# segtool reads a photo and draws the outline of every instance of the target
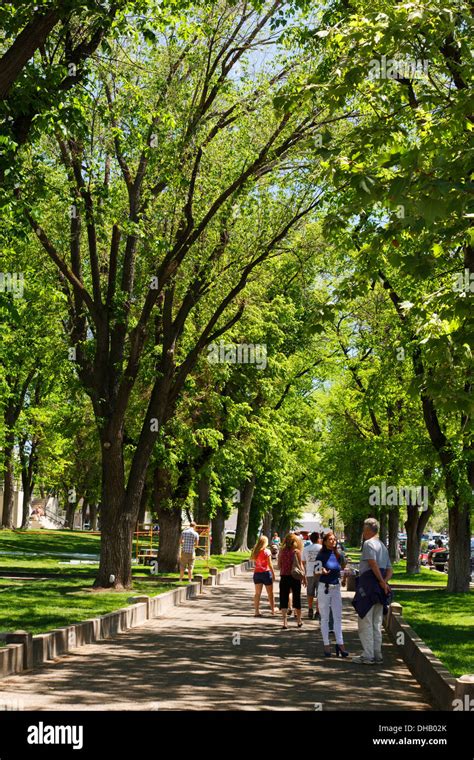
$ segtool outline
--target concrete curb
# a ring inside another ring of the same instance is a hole
[[[24,656],[24,644],[11,644],[0,648],[0,678],[19,673],[23,670]]]
[[[74,624],[33,636],[23,631],[4,635],[8,645],[0,648],[0,679],[12,675],[43,666],[54,661],[59,657],[70,653],[85,645],[108,639],[144,624],[147,620],[159,617],[175,606],[190,599],[197,598],[203,591],[203,585],[210,586],[220,585],[229,581],[235,575],[251,569],[251,561],[246,561],[240,565],[232,565],[219,573],[215,568],[211,568],[209,577],[203,581],[202,576],[196,576],[195,581],[187,585],[153,597],[142,595],[129,598],[130,606]],[[9,639],[16,643],[8,643]]]
[[[459,692],[458,683],[461,679],[456,679],[403,618],[401,605],[393,603],[389,609],[389,613],[384,621],[384,625],[389,637],[397,648],[409,669],[419,683],[429,691],[434,705],[441,710],[450,711],[454,709],[455,692]]]
[[[411,590],[415,589],[430,590],[434,590],[445,589],[446,587],[445,585],[427,584],[416,584],[390,583],[391,588],[395,590]]]

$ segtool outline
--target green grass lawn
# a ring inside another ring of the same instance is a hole
[[[99,563],[84,565],[63,564],[69,560],[55,555],[63,553],[81,553],[98,555],[100,550],[100,537],[69,531],[41,531],[41,535],[24,532],[0,531],[0,551],[7,554],[0,554],[0,570],[28,572],[39,576],[48,575],[43,579],[25,580],[0,579],[0,631],[9,631],[22,629],[35,634],[109,612],[127,605],[127,601],[130,596],[139,594],[158,595],[178,586],[179,573],[166,574],[166,580],[162,580],[164,573],[158,579],[151,574],[149,568],[142,565],[133,565],[133,588],[124,592],[95,592],[91,590]],[[196,559],[195,572],[207,577],[211,566],[221,570],[232,564],[239,564],[249,558],[249,553],[236,552],[210,558],[209,565],[202,559]],[[26,552],[24,556],[18,555],[17,552]]]
[[[95,574],[88,569],[68,572],[51,579],[27,581],[0,580],[0,613],[1,627],[3,631],[25,630],[34,634],[39,633],[106,613],[127,605],[128,598],[135,594],[145,594],[156,595],[172,589],[173,585],[154,582],[148,579],[134,579],[133,590],[124,592],[91,592],[86,589],[92,586]]]
[[[391,582],[396,586],[397,583],[409,584],[414,586],[421,585],[429,585],[435,587],[446,588],[448,578],[447,574],[441,573],[431,570],[426,567],[422,566],[420,574],[414,575],[408,575],[406,572],[406,560],[400,560],[395,566]],[[351,558],[353,565],[357,566],[360,560],[361,552],[360,548],[346,547],[346,555]]]
[[[440,573],[423,566],[420,568],[421,570],[420,574],[414,575],[408,575],[406,572],[406,560],[402,560],[394,566],[394,572],[390,583],[396,585],[397,582],[409,585],[430,585],[441,588],[446,588],[448,577],[446,573]]]
[[[45,558],[52,557],[57,553],[71,553],[100,554],[100,536],[80,532],[66,531],[43,530],[39,532],[2,530],[0,534],[0,552],[8,551],[17,552],[30,552],[34,553],[40,551]],[[0,554],[0,561],[4,564],[4,555]]]
[[[345,556],[350,559],[353,565],[357,566],[360,560],[361,552],[360,548],[352,547],[345,547]]]
[[[458,595],[450,594],[441,589],[437,590],[414,589],[396,591],[396,601],[402,605],[404,618],[454,676],[474,673],[474,593]]]

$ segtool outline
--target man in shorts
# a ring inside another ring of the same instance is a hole
[[[318,555],[321,549],[321,545],[319,542],[319,532],[312,532],[310,536],[310,543],[304,547],[302,556],[303,564],[307,581],[308,613],[309,619],[313,619],[314,615],[313,603],[314,599],[317,594],[317,580],[314,573],[314,570]]]
[[[180,581],[183,580],[186,568],[188,572],[188,578],[191,583],[192,580],[193,571],[195,559],[195,550],[199,542],[199,535],[195,529],[196,527],[196,522],[191,522],[189,527],[182,532],[181,539],[180,572]]]

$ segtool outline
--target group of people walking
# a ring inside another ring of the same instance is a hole
[[[344,644],[342,625],[342,597],[341,588],[345,586],[347,560],[335,534],[331,529],[321,534],[315,532],[311,534],[309,544],[305,547],[302,539],[295,533],[289,533],[279,545],[278,557],[279,581],[279,608],[282,615],[282,629],[288,629],[288,619],[294,611],[297,628],[302,629],[301,600],[302,587],[306,588],[309,619],[319,618],[325,657],[331,657],[330,629],[335,633],[335,654],[344,658],[350,657]],[[388,583],[393,573],[387,549],[378,536],[378,522],[373,518],[369,518],[364,522],[363,535],[363,545],[356,591],[352,604],[358,615],[358,629],[363,651],[360,656],[352,657],[353,662],[370,665],[382,663],[382,628],[383,614],[391,600],[391,590]],[[277,581],[267,537],[260,536],[251,554],[255,563],[254,574],[255,593],[254,600],[255,616],[261,617],[260,606],[263,586],[266,590],[272,615],[276,615],[273,584]]]

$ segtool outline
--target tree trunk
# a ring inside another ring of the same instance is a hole
[[[74,525],[74,519],[77,506],[77,502],[68,503],[66,508],[65,527],[73,531]]]
[[[10,432],[6,434],[4,450],[4,473],[3,478],[4,482],[3,503],[2,525],[9,529],[13,528],[14,485],[13,453],[14,445],[14,434]]]
[[[250,512],[255,485],[256,478],[253,476],[245,482],[242,492],[241,504],[239,505],[235,539],[232,547],[232,551],[240,551],[244,552],[248,551],[248,547],[247,543],[248,537],[248,531]]]
[[[261,525],[262,525],[261,509],[257,499],[255,497],[256,490],[258,486],[258,483],[256,483],[250,509],[247,537],[247,544],[250,550],[254,547],[260,534]]]
[[[82,507],[81,514],[82,512],[82,519],[81,526],[82,524],[82,529],[84,529],[84,526],[87,521],[87,515],[89,507],[89,505],[88,501],[84,496]]]
[[[281,539],[282,540],[288,533],[290,529],[290,525],[288,520],[286,518],[282,518],[279,523],[277,530],[278,533]]]
[[[209,523],[209,506],[210,484],[210,479],[208,475],[202,474],[199,479],[197,490],[197,500],[195,520],[198,525],[204,525]]]
[[[160,573],[176,572],[179,564],[179,558],[181,531],[181,508],[168,509],[158,506],[157,510],[159,529],[158,568]]]
[[[407,559],[406,557],[407,567],[406,572],[409,574],[418,574],[421,572],[420,565],[420,556],[422,535],[429,520],[433,512],[432,506],[426,510],[419,512],[419,508],[417,504],[407,504],[407,518],[404,524],[407,536]]]
[[[95,587],[123,589],[132,587],[132,568],[131,564],[133,536],[137,520],[141,494],[140,487],[127,497],[125,488],[122,437],[120,433],[103,431],[101,436],[102,450],[102,479],[100,567],[94,585]]]
[[[181,500],[178,507],[172,500],[172,487],[170,474],[167,468],[158,466],[154,468],[153,479],[153,502],[158,519],[159,529],[158,564],[159,572],[174,572],[178,569],[179,559],[181,528]]]
[[[212,535],[211,554],[216,555],[221,555],[226,553],[225,526],[225,514],[222,508],[218,508],[217,512],[212,521]]]
[[[388,541],[389,555],[392,565],[400,560],[398,544],[399,520],[399,506],[393,506],[388,513]]]
[[[361,538],[363,530],[363,520],[359,518],[360,519],[353,519],[348,525],[344,525],[344,531],[346,539],[346,545],[354,547],[359,547],[361,544]]]
[[[469,593],[470,575],[470,507],[456,492],[453,497],[452,504],[449,509],[449,570],[447,592],[452,593]]]
[[[140,505],[138,519],[138,524],[145,524],[145,518],[148,500],[149,493],[146,484],[143,489],[142,496],[140,501]]]
[[[30,506],[32,494],[32,488],[27,478],[23,479],[22,477],[23,485],[23,500],[22,519],[22,523],[21,527],[24,531],[27,529],[29,524],[30,510]]]
[[[269,511],[265,513],[263,521],[262,532],[268,539],[270,542],[272,534],[271,530],[272,528],[272,513],[273,512]]]
[[[48,36],[59,20],[59,14],[54,8],[45,13],[41,12],[36,14],[31,22],[25,26],[9,49],[5,53],[0,61],[0,99],[4,99],[15,81],[20,75],[28,61],[39,47],[43,46]]]
[[[132,584],[131,562],[133,537],[136,521],[133,514],[128,511],[113,509],[103,509],[101,515],[101,541],[100,568],[94,584],[94,587],[122,589],[130,588]]]
[[[91,504],[90,507],[90,530],[93,531],[97,531],[98,521],[98,508],[96,504]]]
[[[387,511],[385,508],[381,507],[380,509],[379,518],[380,527],[379,528],[380,538],[383,543],[387,545],[388,534],[388,530]]]
[[[37,472],[37,467],[38,459],[37,452],[39,440],[36,436],[32,437],[29,448],[29,453],[27,453],[27,437],[23,438],[20,444],[21,477],[23,490],[22,529],[25,530],[28,528],[30,515],[30,505],[34,487],[34,483]]]

